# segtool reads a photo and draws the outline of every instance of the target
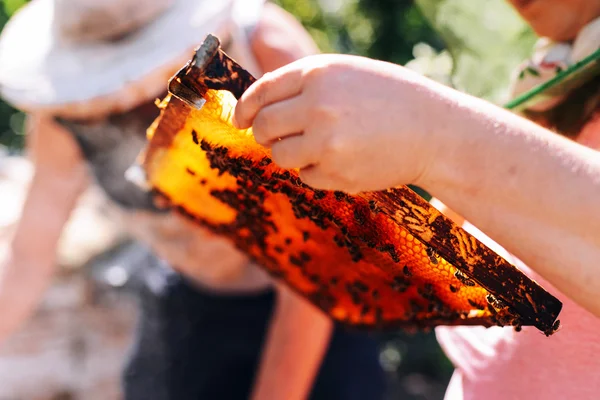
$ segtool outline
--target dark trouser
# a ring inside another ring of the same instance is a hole
[[[251,391],[268,323],[274,303],[275,296],[272,291],[254,295],[227,296],[210,294],[193,287],[177,275],[171,275],[167,283],[160,292],[145,289],[141,299],[141,313],[136,340],[124,374],[125,400],[243,400],[248,398]],[[385,378],[378,361],[377,343],[364,335],[346,332],[338,328],[334,334],[311,394],[312,400],[378,400],[383,398],[385,387]]]

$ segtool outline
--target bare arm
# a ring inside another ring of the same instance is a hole
[[[441,107],[435,110],[444,127],[438,136],[441,152],[421,183],[425,188],[524,262],[565,294],[600,318],[600,303],[597,294],[600,289],[600,212],[600,153],[565,139],[513,114],[479,100],[463,95],[454,95],[441,102]]]
[[[15,234],[9,247],[6,258],[0,261],[0,345],[23,324],[35,309],[51,279],[54,269],[57,244],[64,225],[68,219],[76,201],[86,184],[86,172],[75,144],[69,136],[49,120],[41,118],[30,120],[27,145],[35,165],[35,171]]]
[[[263,353],[254,389],[253,400],[282,399],[290,400],[307,398],[329,342],[333,326],[332,321],[310,304],[282,285],[277,285],[278,296]],[[263,71],[270,71],[308,55],[318,53],[318,48],[299,22],[291,15],[273,4],[266,4],[261,20],[253,34],[251,46],[257,60]]]
[[[251,47],[258,63],[264,72],[269,72],[306,56],[320,53],[319,49],[308,33],[303,27],[298,20],[286,11],[271,3],[267,3],[261,16],[261,19],[252,34],[251,43]]]
[[[305,399],[309,396],[312,385],[319,369],[330,340],[332,329],[332,322],[328,317],[302,298],[285,287],[278,285],[278,294],[277,301],[262,357],[262,361],[254,391],[253,399]]]
[[[484,101],[448,88],[398,66],[355,56],[317,55],[296,62],[262,78],[247,90],[236,105],[234,124],[241,128],[252,126],[256,142],[272,148],[272,158],[280,167],[300,169],[300,179],[318,189],[336,189],[354,193],[413,183],[424,188],[524,262],[565,294],[600,317],[600,269],[597,264],[600,259],[600,153],[561,137],[525,119]]]

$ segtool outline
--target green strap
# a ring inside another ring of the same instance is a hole
[[[507,103],[504,107],[508,109],[516,109],[540,94],[564,81],[568,77],[574,73],[579,71],[588,65],[600,59],[600,48],[587,57],[564,70],[560,72],[553,78],[533,88]]]

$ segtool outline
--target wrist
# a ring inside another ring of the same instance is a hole
[[[398,66],[379,62],[375,74],[384,78],[386,82],[383,91],[376,95],[382,100],[375,103],[378,107],[370,106],[376,110],[374,120],[368,122],[378,135],[378,155],[381,171],[382,188],[411,184],[425,188],[424,184],[436,179],[437,165],[443,158],[448,147],[454,144],[445,130],[447,123],[447,115],[452,104],[452,96],[448,92],[452,90],[417,73]],[[384,137],[380,138],[379,131],[385,132]]]
[[[516,119],[521,119],[509,112],[488,102],[446,87],[440,87],[436,94],[436,100],[431,107],[430,127],[431,132],[428,138],[431,148],[430,161],[417,184],[433,195],[450,190],[454,191],[458,190],[466,195],[473,195],[487,182],[505,168],[498,160],[503,160],[515,150],[514,132],[510,133]]]
[[[475,126],[477,122],[473,118],[473,107],[467,96],[448,87],[440,85],[434,82],[429,82],[425,90],[420,92],[424,95],[420,100],[419,109],[426,110],[416,123],[418,127],[414,130],[422,136],[421,141],[420,161],[422,164],[415,181],[411,182],[433,194],[442,187],[452,186],[461,181],[463,163],[468,160],[468,156],[475,156],[472,146],[476,144],[473,137],[468,135],[469,131],[478,130]]]

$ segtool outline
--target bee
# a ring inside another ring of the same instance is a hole
[[[198,135],[196,131],[194,130],[192,130],[191,133],[193,142],[197,145],[199,145]]]
[[[437,253],[433,248],[429,247],[427,247],[426,250],[427,255],[432,264],[437,265],[439,261],[438,258],[439,257]]]
[[[473,307],[476,309],[481,310],[485,310],[485,307],[482,305],[474,301],[475,300],[468,299],[468,303]]]
[[[189,175],[193,176],[197,175],[196,174],[193,170],[188,167],[186,167],[186,171]]]
[[[374,213],[378,211],[378,207],[377,202],[373,200],[369,200],[369,207],[372,213],[373,211]]]
[[[473,281],[463,273],[459,270],[457,270],[454,275],[460,282],[467,286],[475,286],[475,282]]]
[[[552,327],[544,331],[544,334],[548,337],[558,331],[560,327],[560,320],[556,320],[552,326]]]
[[[486,297],[488,304],[492,306],[495,310],[501,310],[508,306],[500,299],[489,293]]]
[[[363,317],[367,315],[371,310],[371,306],[367,304],[363,304],[363,305],[360,311],[361,317]]]
[[[398,292],[403,293],[410,287],[410,282],[403,277],[397,276],[399,277],[395,277],[391,285],[392,289]]]

